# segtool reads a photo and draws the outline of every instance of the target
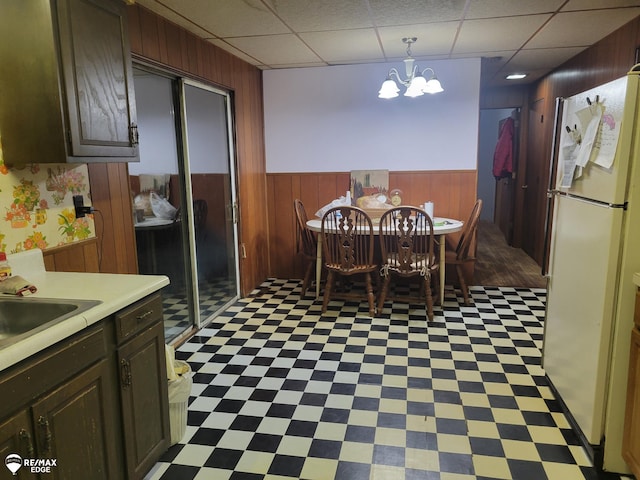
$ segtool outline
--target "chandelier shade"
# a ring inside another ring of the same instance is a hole
[[[398,96],[400,91],[396,82],[407,88],[403,96],[412,97],[422,96],[425,93],[433,94],[442,92],[444,90],[433,69],[428,67],[421,71],[415,63],[415,59],[411,55],[411,44],[417,40],[417,37],[406,37],[402,39],[403,43],[407,44],[407,58],[404,59],[406,80],[401,77],[397,69],[391,68],[378,93],[378,98],[389,99],[394,98]],[[424,75],[428,72],[428,80]]]

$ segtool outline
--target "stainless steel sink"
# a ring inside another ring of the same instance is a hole
[[[101,303],[100,301],[90,300],[60,299],[25,297],[6,297],[0,296],[0,348],[46,329],[66,319],[81,313]]]

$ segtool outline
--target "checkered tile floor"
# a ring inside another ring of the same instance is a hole
[[[147,476],[147,480],[192,480],[323,479],[359,480],[380,479],[461,480],[466,479],[565,480],[598,478],[548,386],[539,362],[546,290],[472,287],[474,306],[464,306],[461,299],[448,289],[443,308],[437,307],[434,321],[427,323],[424,306],[389,302],[381,318],[368,318],[366,303],[332,301],[326,314],[321,316],[321,304],[310,297],[300,300],[298,281],[270,280],[250,298],[241,300],[178,349],[177,358],[188,361],[194,371],[192,395],[189,400],[187,429],[183,441],[170,448]]]
[[[180,335],[194,323],[190,313],[187,298],[187,294],[185,289],[181,289],[176,291],[166,292],[163,295],[163,301],[165,332],[165,340],[169,342]],[[203,320],[215,313],[235,296],[235,282],[225,278],[219,278],[208,282],[199,284],[200,306],[200,313]]]

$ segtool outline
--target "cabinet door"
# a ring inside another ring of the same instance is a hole
[[[624,433],[623,440],[623,456],[625,460],[629,465],[634,475],[640,479],[640,333],[637,327],[632,330],[630,357],[627,392]]]
[[[122,477],[116,460],[113,410],[106,392],[109,387],[107,361],[103,360],[85,371],[44,397],[33,405],[32,413],[35,430],[37,458],[51,458],[57,460],[57,464],[46,477],[56,479],[83,479],[108,480]]]
[[[34,449],[34,441],[32,437],[32,425],[28,410],[24,410],[0,424],[0,460],[4,461],[10,453],[19,455],[23,458],[34,458],[35,454]],[[20,468],[15,476],[6,468],[0,466],[0,480],[16,479],[20,480],[37,478],[25,468]]]
[[[168,447],[170,438],[168,410],[168,397],[164,343],[164,333],[162,321],[157,323],[137,335],[118,350],[118,359],[121,370],[121,398],[126,459],[128,478],[142,478]]]
[[[135,103],[133,80],[126,14],[126,7],[123,2],[111,0],[57,0],[58,19],[64,88],[66,93],[70,147],[72,157],[132,157],[121,160],[137,160],[138,151]],[[85,158],[77,161],[91,161]]]

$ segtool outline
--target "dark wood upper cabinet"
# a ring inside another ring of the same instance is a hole
[[[138,161],[137,135],[135,101],[125,4],[120,0],[29,0],[0,3],[0,55],[3,65],[0,75],[0,90],[2,94],[0,105],[0,134],[4,161],[7,166],[35,163]]]
[[[126,16],[126,6],[121,1],[71,0],[57,0],[61,60],[66,94],[69,126],[71,133],[71,150],[74,157],[138,157],[134,87]]]

